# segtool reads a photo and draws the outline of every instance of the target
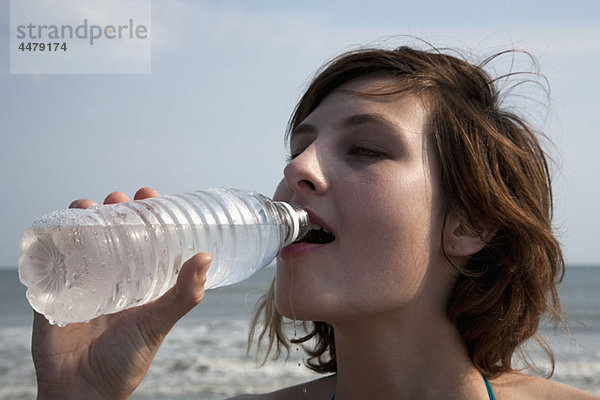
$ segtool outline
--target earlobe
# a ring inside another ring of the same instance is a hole
[[[486,227],[477,229],[470,226],[463,218],[451,217],[446,222],[444,229],[444,248],[445,252],[448,256],[461,257],[468,257],[478,252],[486,246],[489,241],[494,235],[497,229],[490,229]]]

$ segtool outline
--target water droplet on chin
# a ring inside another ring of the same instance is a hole
[[[67,323],[63,322],[60,322],[55,325],[62,328],[66,327]]]

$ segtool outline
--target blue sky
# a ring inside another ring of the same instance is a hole
[[[138,187],[149,185],[164,193],[184,192],[211,186],[239,187],[271,194],[281,176],[285,158],[283,135],[287,119],[308,79],[326,59],[359,45],[400,45],[406,41],[400,35],[416,35],[439,45],[462,48],[484,56],[508,47],[526,48],[536,55],[552,89],[549,107],[530,101],[523,110],[540,123],[555,143],[552,153],[557,160],[555,183],[556,223],[569,263],[599,264],[600,213],[596,208],[600,193],[600,168],[597,161],[600,120],[599,106],[600,78],[596,72],[600,61],[600,2],[592,1],[518,1],[429,1],[422,2],[348,1],[173,1],[152,3],[152,73],[148,75],[9,75],[9,0],[0,0],[0,51],[4,58],[0,66],[0,209],[0,266],[15,266],[19,255],[18,242],[24,228],[35,218],[54,209],[66,207],[73,199],[87,197],[100,201],[111,191],[120,190],[133,194]]]

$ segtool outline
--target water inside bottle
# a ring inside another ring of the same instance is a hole
[[[33,308],[59,324],[86,321],[102,314],[115,312],[145,303],[160,296],[174,284],[182,263],[198,252],[207,250],[214,258],[208,273],[206,287],[208,289],[235,283],[248,277],[274,258],[279,250],[281,232],[277,225],[218,225],[195,227],[188,225],[157,225],[150,227],[140,225],[94,226],[35,226],[26,230],[21,241],[22,256],[19,260],[20,280],[28,287],[27,297]],[[248,265],[254,262],[262,265]]]

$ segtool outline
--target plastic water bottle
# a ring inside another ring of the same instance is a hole
[[[174,285],[182,263],[200,251],[210,252],[214,259],[208,271],[206,289],[233,284],[245,279],[272,262],[282,247],[305,235],[309,226],[307,213],[286,203],[273,201],[260,194],[232,189],[212,188],[207,190],[179,195],[170,195],[137,201],[79,209],[59,210],[39,218],[24,233],[20,243],[23,253],[19,260],[20,281],[28,287],[26,295],[33,308],[44,315],[51,323],[63,326],[68,323],[88,321],[98,316],[117,312],[135,306],[144,304],[160,296]]]

